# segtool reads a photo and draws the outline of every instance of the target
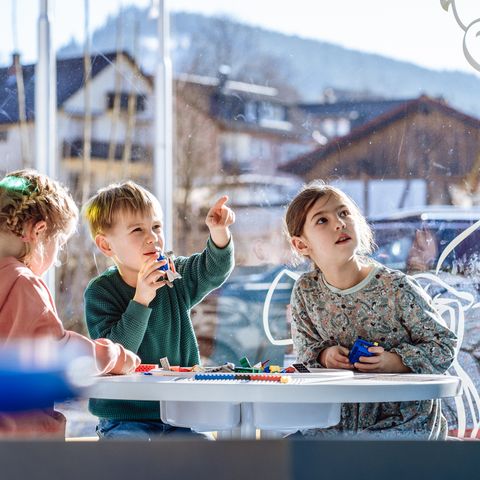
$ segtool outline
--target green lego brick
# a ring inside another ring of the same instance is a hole
[[[240,359],[240,365],[244,368],[252,368],[252,366],[249,361],[247,357],[245,356]]]
[[[235,373],[263,373],[263,369],[256,368],[250,367],[251,368],[241,367],[236,367],[235,369]]]

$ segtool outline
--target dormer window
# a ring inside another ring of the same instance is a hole
[[[254,123],[257,122],[258,117],[257,112],[257,106],[256,102],[252,101],[250,101],[246,103],[245,108],[245,118],[246,122],[250,123]]]
[[[144,95],[140,95],[136,94],[134,97],[136,101],[135,108],[135,112],[141,112],[145,111],[146,107],[146,99]],[[126,92],[119,93],[120,107],[120,111],[128,111],[128,104],[130,93]],[[114,107],[115,97],[115,93],[110,91],[107,95],[107,108],[112,111]]]
[[[268,102],[263,101],[260,105],[260,120],[265,120],[286,121],[286,110],[284,106],[275,104]]]

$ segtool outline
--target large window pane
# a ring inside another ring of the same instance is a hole
[[[457,2],[457,19],[438,2],[339,1],[333,2],[224,2],[170,1],[170,51],[173,68],[173,251],[180,256],[203,250],[209,233],[204,221],[207,211],[218,197],[226,193],[237,220],[232,228],[237,266],[228,281],[193,309],[192,318],[204,364],[216,365],[246,356],[254,363],[288,364],[296,357],[291,345],[272,345],[263,327],[264,302],[272,282],[284,267],[298,274],[310,268],[309,264],[296,265],[283,231],[284,208],[305,182],[320,178],[339,187],[354,199],[373,227],[377,245],[373,258],[387,266],[416,276],[438,303],[469,297],[458,304],[465,315],[465,329],[459,360],[477,389],[480,381],[478,315],[479,229],[457,244],[439,266],[442,251],[480,218],[480,100],[476,94],[480,81],[470,30],[466,35],[467,59],[463,51],[463,26],[473,25],[480,14],[478,7]],[[56,53],[57,131],[58,178],[68,185],[78,203],[108,183],[131,179],[154,191],[155,143],[155,71],[158,37],[155,1],[74,2],[55,2],[52,23]],[[35,124],[34,97],[38,4],[25,0],[2,5],[0,63],[0,172],[35,165]],[[56,303],[66,327],[86,334],[82,294],[90,279],[107,268],[110,262],[97,251],[83,224],[69,243],[62,266],[57,270]],[[269,325],[274,339],[290,338],[290,293],[294,280],[286,274],[279,282],[270,302]],[[454,404],[448,406],[452,429],[456,424]]]

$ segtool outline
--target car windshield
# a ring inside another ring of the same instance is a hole
[[[398,269],[410,273],[426,271],[435,269],[439,258],[444,249],[467,228],[471,225],[474,221],[444,221],[437,220],[428,222],[413,221],[409,222],[395,222],[381,221],[372,223],[378,248],[374,254],[374,258],[381,263],[391,268]],[[474,232],[462,242],[445,258],[440,269],[453,274],[460,274],[469,276],[478,274],[480,266],[479,261],[478,247],[480,239],[480,232]]]

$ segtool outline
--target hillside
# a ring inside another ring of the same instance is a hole
[[[282,81],[288,80],[297,91],[303,101],[317,102],[326,86],[342,89],[367,91],[389,98],[399,98],[416,97],[423,93],[433,96],[442,96],[453,106],[463,111],[480,116],[480,96],[471,93],[480,91],[480,79],[474,75],[455,71],[436,71],[373,54],[368,54],[324,42],[284,34],[237,23],[231,19],[221,19],[189,13],[172,13],[171,24],[172,57],[175,73],[183,72],[193,62],[192,55],[198,55],[198,46],[201,45],[203,62],[194,73],[214,75],[218,69],[219,43],[222,43],[222,61],[231,64],[233,77],[243,76],[242,80],[259,81],[258,71],[265,59],[272,60],[272,65],[280,65],[282,70]],[[123,47],[130,51],[133,44],[133,26],[136,18],[140,24],[138,29],[141,33],[137,53],[143,68],[147,71],[152,71],[155,59],[156,21],[148,18],[146,10],[130,7],[122,13],[124,18]],[[116,18],[110,17],[104,26],[93,33],[93,47],[97,52],[114,50],[116,42],[115,35]],[[60,56],[78,55],[81,51],[80,45],[70,44],[58,51]],[[230,38],[239,45],[229,46]],[[218,49],[214,55],[212,48]]]

